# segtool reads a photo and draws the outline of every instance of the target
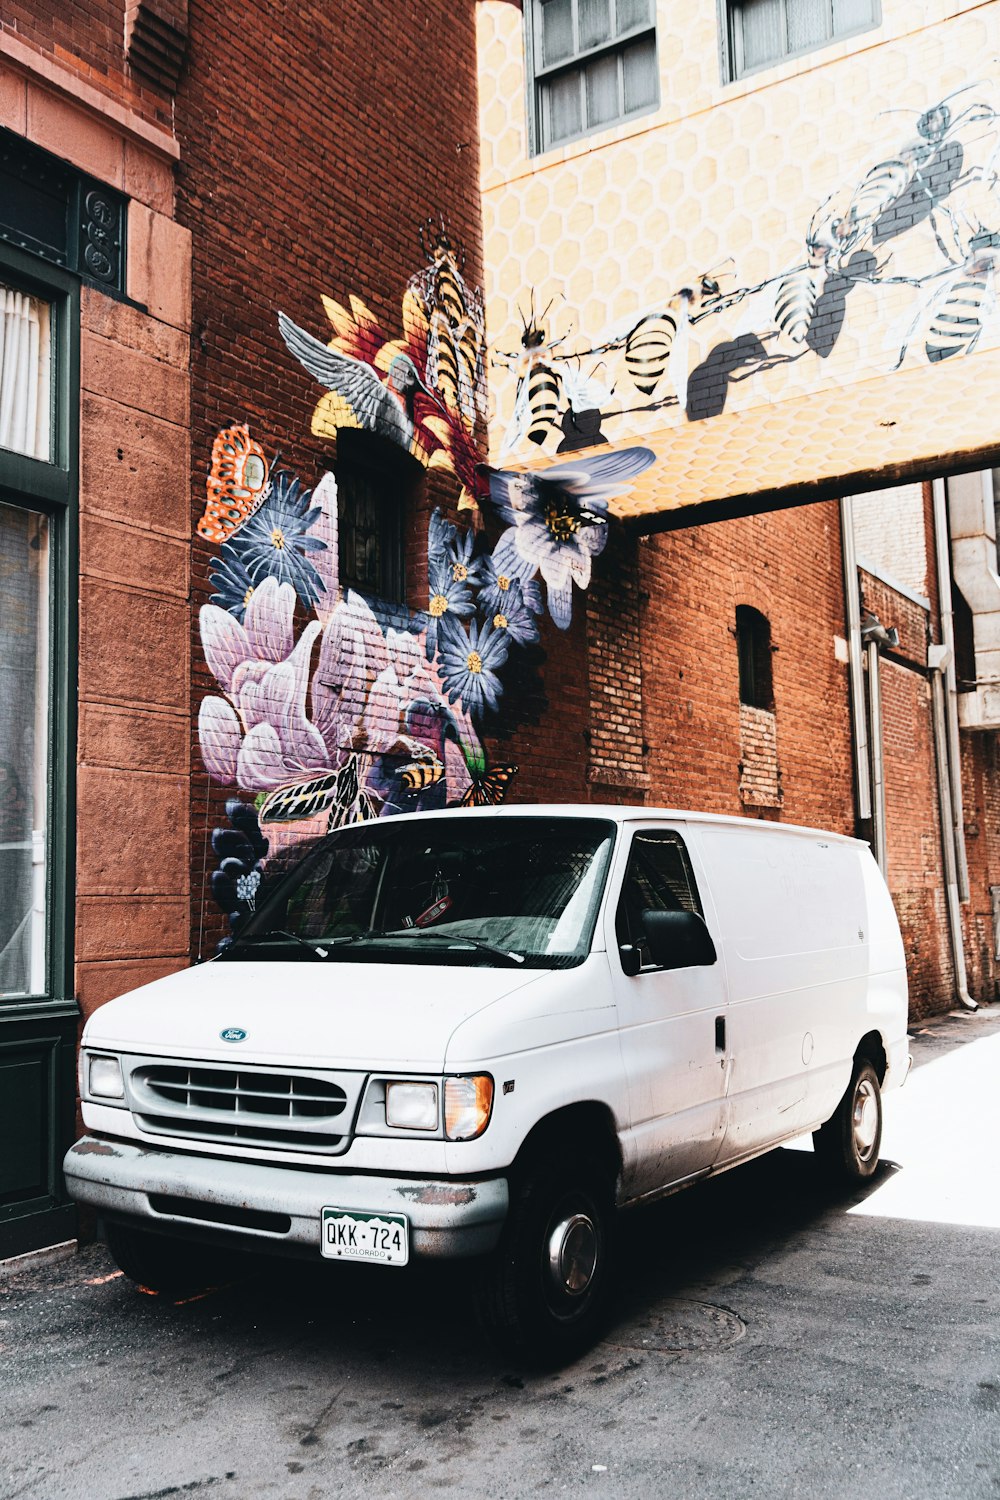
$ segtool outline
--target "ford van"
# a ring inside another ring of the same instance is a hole
[[[566,1359],[594,1340],[613,1280],[618,1213],[740,1164],[811,1131],[819,1164],[856,1183],[872,1176],[879,1159],[883,1092],[902,1083],[908,1069],[906,976],[901,938],[888,891],[866,844],[818,830],[666,810],[589,805],[453,810],[363,822],[300,844],[292,857],[270,867],[253,912],[220,956],[105,1004],[88,1019],[79,1073],[86,1134],[64,1160],[71,1193],[100,1212],[111,1251],[126,1274],[154,1290],[196,1281],[227,1247],[400,1268],[418,1257],[472,1258],[482,1315],[500,1344],[524,1358]]]

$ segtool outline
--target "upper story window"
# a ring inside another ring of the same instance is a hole
[[[753,607],[741,605],[736,608],[736,634],[739,668],[739,695],[741,703],[750,707],[773,711],[774,705],[773,695],[771,634],[769,620]]]
[[[51,303],[7,284],[0,280],[0,448],[48,462],[52,459],[53,397],[51,374]]]
[[[656,108],[660,99],[655,34],[654,0],[529,0],[529,59],[531,74],[531,148],[537,153]]]
[[[880,0],[725,0],[728,38],[728,72],[730,79],[736,79],[787,58],[819,48],[833,41],[876,26],[880,23]]]

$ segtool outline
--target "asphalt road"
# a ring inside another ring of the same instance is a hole
[[[1000,1496],[1000,1086],[1000,1006],[975,1015],[945,1018],[913,1038],[917,1067],[903,1091],[889,1098],[881,1173],[867,1195],[830,1199],[808,1151],[784,1150],[628,1218],[621,1292],[610,1336],[586,1358],[557,1374],[533,1375],[506,1365],[481,1341],[455,1273],[282,1263],[193,1300],[176,1302],[141,1294],[119,1275],[99,1244],[59,1264],[0,1279],[0,1500],[156,1500],[173,1496],[227,1500],[272,1496],[316,1500],[337,1496],[410,1497],[449,1491],[467,1497],[510,1497],[563,1491],[670,1500],[786,1500],[968,1500]]]

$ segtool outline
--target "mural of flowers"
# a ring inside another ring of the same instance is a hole
[[[461,629],[450,629],[442,635],[441,654],[442,673],[446,690],[452,703],[460,698],[465,709],[474,720],[480,719],[486,709],[496,710],[503,691],[500,672],[508,658],[508,647],[504,631],[495,627],[490,621],[471,621],[468,637]]]
[[[504,534],[532,574],[539,570],[546,585],[549,615],[560,629],[568,629],[572,616],[572,584],[585,590],[589,585],[593,558],[603,551],[607,539],[608,501],[628,488],[628,483],[656,461],[652,450],[636,447],[559,465],[535,474],[489,469],[490,497],[497,515],[514,526],[512,532]]]
[[[229,565],[239,564],[254,584],[267,577],[290,584],[306,608],[313,606],[324,591],[324,583],[308,554],[326,550],[326,543],[310,533],[320,515],[320,508],[311,506],[312,493],[302,487],[298,479],[281,470],[273,478],[267,498],[234,534],[227,544]]]
[[[500,730],[504,689],[545,707],[536,679],[544,580],[549,614],[561,629],[571,622],[572,584],[588,586],[592,559],[606,543],[608,500],[655,458],[644,448],[562,465],[542,476],[490,470],[479,464],[470,426],[477,411],[484,362],[473,297],[443,232],[434,241],[431,266],[409,284],[403,303],[409,345],[387,342],[362,302],[352,297],[350,311],[324,299],[337,336],[325,347],[282,318],[285,342],[312,372],[316,359],[329,389],[313,425],[360,425],[365,390],[378,397],[378,409],[421,432],[422,461],[452,468],[463,488],[463,501],[490,499],[503,529],[491,552],[482,531],[457,526],[435,511],[428,524],[428,607],[406,619],[339,585],[336,480],[326,474],[312,491],[286,470],[275,470],[245,425],[223,429],[215,441],[199,535],[219,549],[210,562],[211,599],[199,613],[203,653],[216,685],[199,706],[199,735],[203,761],[213,781],[244,793],[226,802],[231,828],[215,830],[213,892],[234,925],[257,898],[265,860],[290,849],[298,839],[352,821],[453,804],[485,805],[502,801],[518,768],[488,764],[481,736]],[[420,378],[411,411],[389,377],[404,352]],[[430,387],[421,372],[437,375]]]

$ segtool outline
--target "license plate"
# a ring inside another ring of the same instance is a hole
[[[322,1210],[321,1225],[321,1252],[323,1257],[403,1266],[408,1263],[408,1221],[405,1216],[390,1213],[376,1214],[350,1211],[326,1205]]]

